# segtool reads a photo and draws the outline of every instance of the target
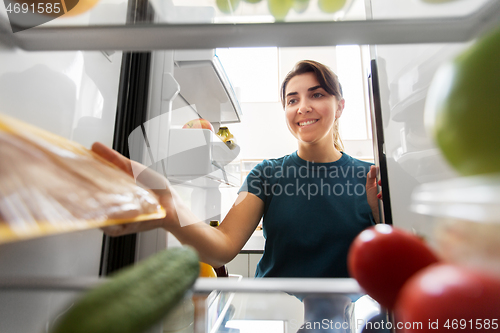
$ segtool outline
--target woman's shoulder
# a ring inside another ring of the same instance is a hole
[[[289,168],[293,161],[292,157],[293,153],[281,157],[264,159],[254,166],[250,172],[250,175],[267,178],[275,178],[288,168]]]
[[[348,158],[350,163],[356,166],[364,167],[365,168],[370,169],[370,166],[375,164],[372,162],[374,161],[370,158],[362,159],[355,158],[351,156],[344,152],[343,154]]]
[[[288,154],[281,157],[264,159],[259,163],[258,162],[257,167],[281,167],[284,165],[292,162],[294,152],[290,154]]]

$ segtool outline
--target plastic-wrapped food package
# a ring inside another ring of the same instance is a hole
[[[493,173],[491,174],[463,177],[438,182],[423,184],[415,189],[412,200],[412,207],[415,212],[430,216],[434,224],[430,240],[441,259],[448,262],[461,264],[477,269],[485,270],[500,276],[500,174]]]
[[[79,144],[6,116],[0,114],[0,243],[58,233],[147,220],[164,217],[165,213],[154,194],[136,183],[132,177]]]

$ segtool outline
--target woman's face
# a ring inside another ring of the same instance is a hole
[[[320,85],[314,73],[304,73],[294,77],[287,83],[285,94],[285,108],[287,124],[291,132],[300,142],[312,144],[323,142],[333,145],[333,141],[334,121],[341,115],[344,105],[344,100],[339,101],[336,97],[327,93]]]

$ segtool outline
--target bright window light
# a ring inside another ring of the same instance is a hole
[[[340,119],[340,126],[341,136],[343,140],[364,140],[368,139],[367,119],[365,104],[364,81],[365,80],[362,69],[362,63],[360,47],[357,45],[349,45],[345,46],[336,46],[337,62],[337,74],[343,89],[344,98],[346,102],[344,111]]]
[[[278,53],[277,47],[267,47],[265,48],[227,48],[217,49],[216,53],[233,86],[240,102],[279,102]]]

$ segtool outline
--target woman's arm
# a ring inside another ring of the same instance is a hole
[[[382,197],[382,192],[378,192],[376,177],[377,176],[378,168],[372,165],[367,175],[366,186],[366,190],[367,200],[370,207],[372,211],[373,216],[376,223],[380,223],[379,208],[379,201]],[[379,183],[380,186],[380,180]]]
[[[142,170],[138,178],[144,183],[155,184],[162,184],[154,187],[161,188],[153,190],[158,196],[160,203],[167,213],[165,219],[125,224],[103,228],[104,232],[111,236],[116,236],[145,231],[160,227],[170,231],[181,243],[193,246],[198,252],[202,261],[216,267],[221,266],[235,257],[250,237],[257,226],[263,213],[264,207],[263,201],[256,196],[247,192],[241,192],[233,206],[218,228],[214,228],[203,222],[193,214],[170,185],[167,179],[155,172],[150,170],[136,162],[132,161],[115,151],[100,143],[96,143],[91,147],[94,152],[106,160],[114,164],[133,177],[135,172]]]
[[[199,253],[201,260],[214,266],[218,267],[232,260],[239,252],[250,237],[257,226],[263,213],[264,208],[264,204],[262,200],[253,194],[246,192],[241,192],[233,205],[219,227],[215,228],[210,226],[203,222],[194,223],[184,226],[180,223],[175,225],[170,225],[165,227],[166,230],[171,232],[181,243],[195,247]],[[199,221],[193,214],[183,203],[182,206],[177,208],[178,221]]]

